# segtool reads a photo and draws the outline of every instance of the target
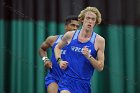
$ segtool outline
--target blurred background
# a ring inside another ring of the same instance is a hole
[[[105,66],[102,72],[95,71],[95,72],[91,81],[92,86],[92,93],[140,93],[140,0],[0,0],[0,93],[46,93],[44,86],[44,76],[48,72],[44,69],[43,62],[38,54],[38,50],[42,42],[50,35],[62,34],[65,32],[64,27],[65,18],[69,15],[78,15],[85,7],[90,6],[94,6],[98,8],[102,15],[103,20],[101,24],[96,26],[94,31],[99,34],[103,36],[106,40],[105,57]],[[51,56],[51,52],[49,49],[49,57]]]

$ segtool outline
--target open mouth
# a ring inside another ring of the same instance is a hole
[[[88,27],[91,27],[91,25],[88,25]]]

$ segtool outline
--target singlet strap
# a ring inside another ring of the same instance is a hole
[[[57,43],[62,39],[63,35],[59,35],[56,41],[54,42]]]
[[[76,30],[78,31],[75,31],[75,33],[73,37],[73,41],[74,40],[78,38],[78,33],[79,35],[80,30]]]
[[[90,40],[90,42],[94,44],[95,40],[97,34],[96,34],[94,31]]]

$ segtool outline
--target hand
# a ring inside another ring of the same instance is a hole
[[[66,69],[68,65],[68,62],[66,61],[60,61],[59,65],[61,69]]]
[[[47,70],[48,69],[52,68],[52,62],[48,61],[45,61],[44,66]]]
[[[82,50],[82,54],[87,58],[89,58],[90,54],[89,50],[85,45]]]

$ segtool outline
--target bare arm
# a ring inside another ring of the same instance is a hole
[[[52,47],[52,46],[57,38],[57,36],[49,36],[42,44],[40,48],[39,49],[39,54],[41,58],[46,57],[47,57],[47,53],[46,50],[51,47]],[[45,61],[44,66],[48,68],[52,67],[51,66],[51,65],[50,61]]]
[[[89,58],[90,61],[94,68],[95,67],[98,71],[102,71],[104,67],[104,57],[105,43],[105,39],[102,37],[98,36],[95,42],[95,47],[97,47],[97,60],[92,57]]]
[[[71,32],[67,32],[66,35],[65,33],[61,41],[56,45],[55,50],[55,55],[56,59],[61,58],[61,50],[64,46],[68,44],[70,40],[72,35],[71,36],[72,33]]]
[[[72,33],[71,32],[67,32],[63,37],[61,41],[56,45],[55,50],[55,55],[56,59],[58,62],[60,66],[61,69],[66,69],[68,64],[68,62],[67,61],[63,61],[61,58],[61,50],[64,46],[70,42],[72,35]],[[59,62],[58,60],[59,58],[60,60]]]
[[[84,48],[84,52],[83,53],[90,62],[94,68],[98,70],[98,71],[102,71],[104,67],[104,52],[105,46],[105,42],[104,38],[103,38],[99,36],[98,36],[95,42],[95,47],[97,50],[97,59],[96,59],[89,54],[90,53],[86,51],[88,51],[88,48]]]
[[[48,36],[50,37],[46,38],[46,40],[42,43],[40,48],[39,49],[39,53],[41,57],[43,57],[47,56],[47,54],[46,50],[51,47],[52,47],[52,46],[57,38],[57,36]]]

